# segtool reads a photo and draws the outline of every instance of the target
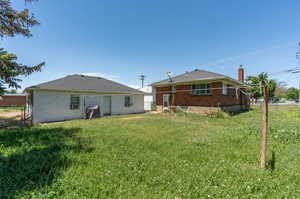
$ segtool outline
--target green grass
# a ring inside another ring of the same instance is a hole
[[[259,137],[260,113],[257,109],[250,112],[242,113],[233,117],[221,117],[217,115],[208,117],[202,117],[190,114],[179,113],[175,114],[139,115],[110,117],[97,119],[89,121],[72,121],[57,123],[22,129],[0,130],[0,198],[49,199],[55,198],[76,199],[166,199],[232,198],[249,199],[264,198],[277,199],[281,198],[295,199],[300,197],[300,110],[271,111],[270,118],[269,151],[269,167],[266,171],[259,169]]]
[[[19,111],[23,110],[23,107],[0,107],[0,113],[6,112]]]

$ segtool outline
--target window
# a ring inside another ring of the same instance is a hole
[[[80,108],[80,96],[75,95],[71,95],[70,100],[70,109],[72,110],[76,110]]]
[[[169,99],[170,95],[168,94],[164,94],[163,97],[163,107],[169,107]]]
[[[134,104],[133,100],[133,96],[125,96],[125,101],[124,105],[125,107],[129,107],[133,105]]]
[[[211,93],[211,84],[199,84],[195,85],[192,85],[192,95],[210,95]]]
[[[229,85],[223,83],[222,86],[222,94],[224,95],[228,95],[228,89]]]

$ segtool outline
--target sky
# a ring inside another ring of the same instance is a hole
[[[279,1],[269,0],[254,0],[250,1],[232,0],[221,1],[217,0],[125,0],[41,0],[32,4],[26,4],[21,0],[12,0],[14,6],[18,9],[28,8],[42,24],[32,29],[33,38],[26,38],[19,36],[12,38],[5,38],[0,41],[0,46],[17,55],[20,63],[32,65],[45,61],[46,65],[41,72],[22,78],[22,89],[33,85],[52,80],[71,74],[81,74],[101,76],[134,87],[138,87],[142,84],[138,77],[142,74],[146,75],[145,83],[149,84],[166,78],[166,72],[172,72],[173,76],[197,69],[202,69],[227,75],[236,79],[239,65],[243,65],[245,69],[245,75],[256,75],[262,72],[268,72],[271,77],[280,81],[285,81],[291,86],[299,86],[300,74],[277,73],[283,70],[300,66],[300,62],[295,55],[300,49],[298,45],[300,41],[300,0]]]

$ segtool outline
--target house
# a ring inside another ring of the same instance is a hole
[[[191,72],[187,72],[183,74],[160,81],[152,84],[157,111],[161,111],[179,108],[187,112],[202,113],[207,113],[213,111],[217,111],[220,109],[227,111],[232,111],[244,108],[249,106],[249,97],[244,91],[246,86],[244,83],[244,69],[241,65],[238,70],[238,78],[237,80],[224,75],[197,69]]]
[[[23,106],[23,108],[26,104],[26,95],[24,94],[5,94],[2,96],[0,96],[0,107],[12,107]]]
[[[144,107],[145,111],[151,111],[153,106],[154,98],[153,100],[152,87],[150,86],[146,86],[142,88],[137,89],[139,90],[143,92],[144,92],[145,96],[144,97]]]
[[[87,108],[93,106],[98,106],[100,110],[99,116],[138,113],[144,112],[144,93],[140,91],[112,81],[99,77],[95,77],[75,74],[59,79],[26,88],[25,91],[28,95],[28,114],[30,115],[33,124],[45,122],[59,121],[85,118]]]

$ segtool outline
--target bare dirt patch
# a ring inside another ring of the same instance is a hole
[[[22,111],[10,111],[8,112],[0,112],[0,127],[12,127],[23,126],[22,117]]]
[[[19,118],[20,120],[22,113],[21,111],[10,111],[8,112],[0,112],[0,118],[11,119],[15,118],[17,119]]]

